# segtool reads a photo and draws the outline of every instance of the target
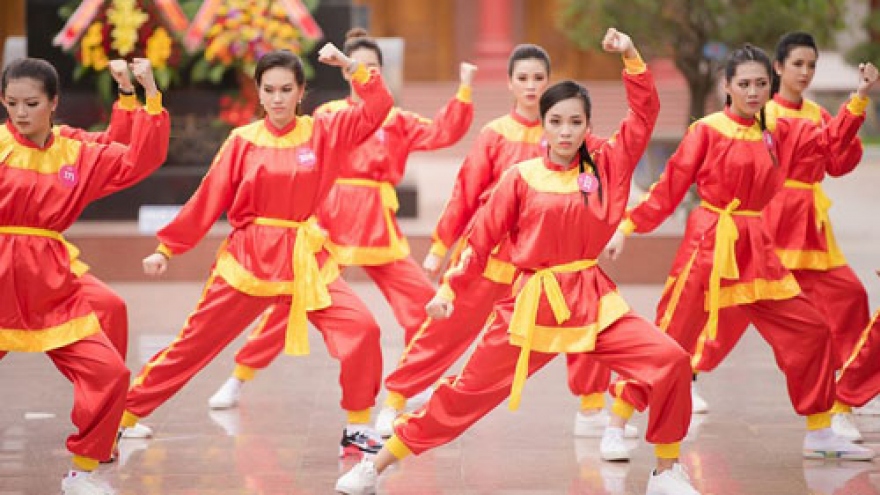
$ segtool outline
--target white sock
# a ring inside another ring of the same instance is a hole
[[[230,377],[227,381],[227,385],[233,386],[236,390],[240,389],[244,382],[241,380],[235,377]]]
[[[604,435],[614,436],[618,436],[623,437],[624,435],[624,429],[619,427],[615,427],[609,426],[605,429]]]
[[[79,470],[75,469],[70,469],[65,477],[70,478],[74,478],[76,477],[90,474],[90,472],[88,471]]]

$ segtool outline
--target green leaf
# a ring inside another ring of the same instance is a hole
[[[161,90],[165,90],[169,87],[170,83],[171,76],[170,72],[168,68],[158,68],[154,70],[155,78],[158,86]]]
[[[78,81],[84,77],[90,70],[89,68],[78,64],[75,68],[73,74],[73,80]]]
[[[218,64],[214,66],[209,70],[208,77],[209,81],[215,84],[220,84],[227,69],[227,67]]]
[[[202,82],[207,80],[209,71],[211,69],[211,65],[206,58],[199,58],[193,65],[191,72],[191,77],[194,82]]]
[[[96,82],[98,93],[102,101],[106,104],[111,104],[115,100],[115,96],[113,90],[112,78],[108,70],[99,72],[96,78]]]

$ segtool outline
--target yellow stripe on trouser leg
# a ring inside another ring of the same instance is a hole
[[[367,407],[367,409],[355,411],[348,411],[347,414],[349,424],[369,424],[370,420],[371,413],[371,409]]]
[[[402,411],[405,407],[407,402],[407,398],[401,394],[397,392],[389,391],[386,397],[385,402],[385,406],[390,407],[398,411]]]
[[[852,412],[852,407],[838,400],[836,400],[830,412],[832,414],[847,414]]]
[[[302,222],[262,217],[257,217],[254,224],[296,229],[296,235],[292,258],[293,282],[293,292],[284,353],[294,355],[309,355],[307,311],[322,309],[331,306],[331,300],[328,289],[323,281],[315,254],[323,248],[325,238],[314,217]]]
[[[243,382],[252,380],[255,377],[256,371],[255,369],[246,365],[236,364],[233,373],[233,377]]]
[[[580,271],[596,265],[596,260],[581,260],[556,266],[536,271],[526,283],[516,298],[510,324],[510,334],[523,337],[520,355],[517,361],[511,391],[509,406],[510,411],[518,409],[524,384],[528,374],[529,361],[540,298],[542,293],[546,295],[557,323],[560,324],[569,319],[571,315],[555,273]]]
[[[616,398],[612,405],[612,412],[613,414],[626,420],[629,420],[633,415],[635,411],[635,408],[625,400],[618,398]]]
[[[120,423],[121,427],[126,428],[130,428],[136,425],[140,418],[132,413],[126,410],[123,415]]]
[[[812,414],[807,416],[807,431],[813,431],[832,427],[831,426],[831,415],[828,413],[818,413],[816,414]]]
[[[398,461],[412,454],[411,450],[395,435],[394,435],[385,442],[384,446]]]

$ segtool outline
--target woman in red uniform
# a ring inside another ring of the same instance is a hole
[[[590,102],[585,88],[569,80],[550,87],[540,98],[541,119],[549,147],[545,156],[518,163],[504,174],[477,218],[462,263],[486,266],[491,252],[510,231],[510,259],[523,272],[512,295],[497,302],[485,335],[459,376],[439,386],[424,408],[395,422],[395,434],[374,460],[363,461],[337,481],[336,490],[348,494],[365,494],[374,492],[377,474],[410,453],[418,454],[451,441],[509,396],[511,409],[517,407],[526,376],[539,370],[561,352],[587,354],[630,379],[646,384],[639,408],[650,406],[648,440],[657,444],[657,469],[648,481],[648,494],[697,495],[679,462],[679,443],[687,431],[690,412],[688,385],[690,370],[687,356],[677,344],[631,311],[610,280],[595,262],[625,212],[633,170],[648,144],[659,110],[659,100],[651,76],[628,36],[610,28],[602,43],[606,51],[623,53],[626,68],[624,79],[630,111],[616,136],[590,152],[585,141],[590,125]],[[433,299],[428,312],[438,317],[458,311],[456,294],[442,291]],[[451,279],[480,277],[481,271],[452,274]]]
[[[337,113],[312,117],[295,115],[306,86],[301,60],[289,51],[273,51],[259,59],[255,74],[261,103],[267,114],[264,120],[232,130],[197,191],[170,224],[158,232],[159,249],[143,261],[146,274],[163,274],[171,257],[193,248],[225,210],[233,229],[218,254],[200,302],[175,340],[152,358],[134,381],[128,395],[122,427],[129,429],[176,393],[248,325],[270,306],[277,305],[289,319],[285,347],[287,354],[308,355],[307,318],[321,331],[330,354],[341,362],[342,407],[349,415],[339,450],[354,453],[374,451],[382,444],[369,427],[370,411],[381,384],[382,363],[378,326],[365,306],[339,276],[338,268],[324,248],[324,236],[313,215],[334,183],[348,150],[372,135],[385,118],[393,103],[380,75],[342,53],[330,43],[319,52],[322,62],[347,69],[365,103]]]
[[[448,250],[458,243],[465,243],[474,219],[503,173],[511,166],[519,162],[542,155],[545,150],[539,116],[538,100],[549,84],[551,66],[548,54],[538,45],[525,44],[515,47],[508,60],[508,86],[516,100],[510,114],[495,119],[484,126],[457,176],[454,188],[435,230],[431,250],[424,262],[425,269],[433,275],[437,274]],[[396,369],[384,380],[388,393],[384,406],[377,417],[376,430],[385,437],[391,436],[393,420],[405,409],[407,401],[437,382],[443,375],[467,350],[480,333],[496,301],[509,295],[517,270],[510,260],[509,241],[502,240],[491,256],[481,276],[469,278],[467,286],[458,285],[451,288],[460,295],[456,312],[446,319],[427,319],[405,350]],[[576,434],[585,436],[600,435],[609,419],[606,414],[600,414],[604,406],[604,390],[610,379],[608,370],[577,356],[569,356],[569,386],[573,393],[582,395],[582,408],[586,414],[577,413],[575,428]],[[598,147],[605,141],[595,136],[587,136],[590,149]],[[627,428],[627,436],[636,437],[637,429],[631,426]],[[449,290],[450,281],[445,281],[441,290]]]
[[[328,249],[339,264],[346,266],[360,266],[377,285],[390,305],[399,324],[404,330],[404,341],[408,344],[425,317],[424,308],[435,292],[434,286],[410,255],[410,248],[397,223],[396,214],[398,203],[395,187],[403,177],[410,153],[447,147],[459,141],[470,127],[473,115],[470,90],[476,67],[462,63],[458,93],[431,120],[395,107],[378,130],[339,163],[339,175],[319,211],[319,222],[328,234]],[[219,409],[233,407],[237,404],[242,383],[253,378],[255,371],[267,367],[282,351],[287,319],[285,313],[274,308],[265,314],[245,345],[236,355],[236,366],[231,377],[209,400],[209,407]],[[370,69],[381,70],[383,63],[382,53],[377,43],[359,28],[349,32],[342,52]],[[353,88],[349,98],[328,102],[316,110],[316,114],[335,112],[360,104],[361,100]]]
[[[880,310],[877,310],[863,332],[852,354],[842,368],[837,380],[837,407],[861,407],[880,394]],[[875,273],[880,277],[880,269]]]
[[[0,303],[0,351],[44,352],[75,387],[72,419],[79,432],[69,437],[66,446],[73,454],[73,468],[62,481],[62,494],[71,495],[113,493],[90,475],[100,460],[109,459],[123,409],[129,373],[121,357],[108,338],[77,277],[72,273],[70,254],[61,233],[71,225],[90,202],[136,183],[160,166],[166,157],[171,122],[154,83],[149,61],[140,58],[132,64],[132,71],[147,93],[147,106],[135,113],[129,147],[118,143],[108,144],[87,143],[74,137],[79,132],[52,125],[51,117],[58,103],[59,81],[55,69],[44,60],[26,58],[14,61],[4,70],[0,84],[0,93],[9,118],[0,132],[0,260],[0,293],[6,295]]]
[[[848,264],[835,239],[828,214],[830,203],[820,184],[826,176],[839,177],[852,171],[862,158],[862,144],[857,137],[848,147],[842,148],[841,155],[799,154],[791,165],[783,187],[763,210],[762,217],[782,263],[794,276],[802,290],[825,317],[830,326],[835,369],[840,369],[851,353],[870,319],[867,292]],[[803,96],[815,73],[819,50],[812,36],[802,32],[793,32],[783,36],[777,45],[774,64],[779,90],[765,106],[768,126],[774,127],[777,118],[797,118],[807,120],[819,128],[832,120],[828,111]],[[749,324],[744,318],[739,324],[727,325],[714,341],[705,341],[706,346],[699,346],[694,358],[695,370],[700,373],[713,370],[733,348]],[[850,408],[842,404],[835,408],[832,425],[836,433],[851,440],[861,440],[861,435],[849,418]]]
[[[864,119],[867,91],[878,79],[874,66],[862,68],[863,78],[854,97],[822,129],[806,119],[776,118],[774,127],[768,128],[764,107],[771,95],[771,62],[762,50],[748,45],[733,52],[725,67],[725,87],[730,103],[723,111],[709,115],[693,124],[646,199],[633,209],[621,226],[621,232],[650,232],[673,212],[692,184],[696,184],[702,203],[691,214],[667,284],[657,310],[657,324],[693,355],[703,331],[708,341],[744,319],[753,323],[774,350],[778,365],[786,376],[790,398],[797,413],[807,416],[807,431],[803,451],[805,457],[837,456],[868,461],[875,454],[833,434],[829,412],[833,403],[835,366],[827,321],[800,289],[794,276],[783,266],[761,220],[761,213],[791,174],[790,168],[803,156],[839,157],[853,142]],[[613,253],[621,248],[612,241],[609,248]]]

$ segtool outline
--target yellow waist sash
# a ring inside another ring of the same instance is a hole
[[[542,294],[546,295],[557,323],[561,324],[569,319],[571,315],[555,273],[567,273],[580,271],[596,266],[598,261],[593,260],[581,260],[537,270],[523,287],[516,298],[510,324],[510,333],[523,336],[521,350],[516,366],[509,404],[510,410],[516,410],[519,405],[524,384],[528,374],[529,360],[540,299]]]
[[[293,280],[293,293],[285,343],[285,353],[295,355],[309,355],[307,316],[307,310],[322,309],[331,306],[331,299],[326,286],[323,282],[315,253],[320,252],[323,246],[325,238],[314,217],[302,222],[264,217],[257,217],[253,224],[292,229],[297,229],[292,258]]]
[[[375,188],[379,190],[380,195],[383,206],[396,213],[399,208],[398,196],[394,187],[390,182],[384,181],[376,181],[368,179],[348,178],[336,179],[336,184]]]
[[[88,270],[88,266],[79,259],[80,251],[76,246],[66,240],[61,233],[53,230],[32,227],[14,226],[0,226],[0,234],[20,235],[49,238],[63,243],[67,250],[72,269],[75,275],[80,276]]]
[[[735,249],[735,244],[739,236],[733,216],[741,216],[760,217],[760,211],[744,210],[736,210],[740,204],[739,198],[735,198],[724,208],[719,208],[705,201],[701,201],[701,207],[718,214],[718,219],[715,236],[715,245],[709,283],[709,315],[706,329],[709,339],[715,339],[717,334],[718,316],[720,305],[720,299],[721,279],[739,279],[740,276],[736,260]]]
[[[808,183],[789,179],[784,182],[784,186],[793,189],[811,190],[813,193],[817,229],[825,228],[827,232],[830,223],[828,212],[832,204],[832,202],[824,192],[820,182]]]

